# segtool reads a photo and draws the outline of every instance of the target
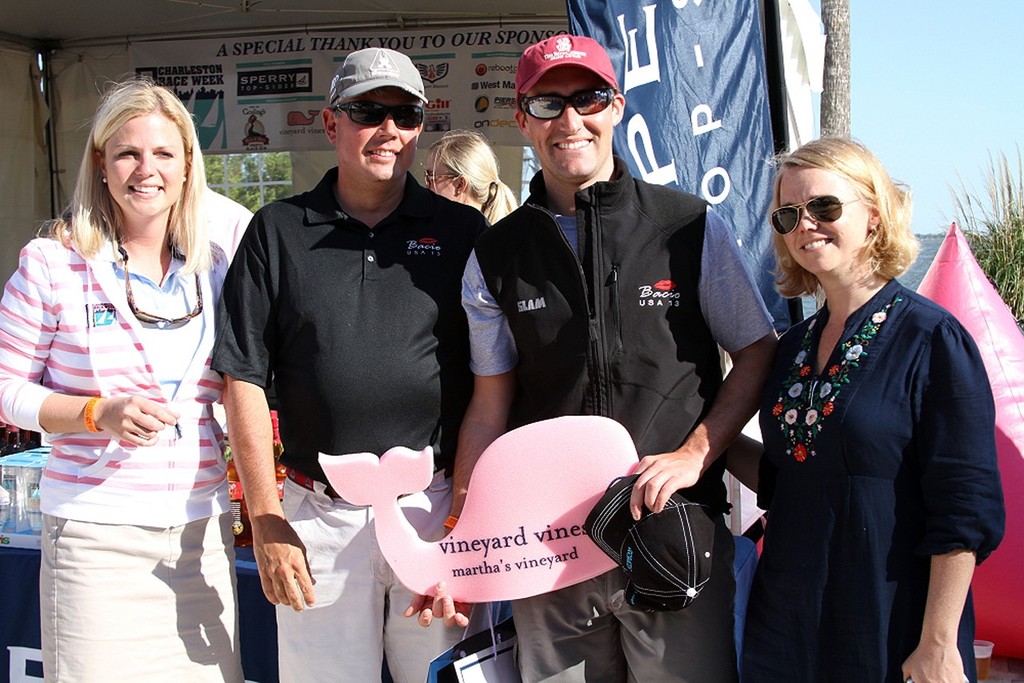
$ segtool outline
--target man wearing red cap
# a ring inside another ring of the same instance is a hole
[[[463,300],[470,322],[474,395],[462,425],[456,461],[454,515],[459,515],[473,466],[483,449],[506,429],[566,414],[600,414],[622,422],[643,454],[630,502],[635,519],[644,505],[657,513],[677,489],[712,512],[715,536],[711,578],[697,600],[682,611],[647,612],[628,603],[621,569],[565,589],[512,603],[520,643],[519,664],[525,681],[692,681],[728,683],[737,679],[733,626],[733,541],[721,515],[727,508],[722,453],[754,412],[776,343],[771,321],[727,225],[696,196],[633,179],[623,162],[612,155],[613,130],[623,117],[625,102],[607,53],[592,39],[558,34],[525,50],[516,72],[517,122],[542,162],[527,202],[480,237],[463,280]],[[420,621],[435,613],[460,623],[450,599],[442,597]],[[734,367],[726,380],[722,378],[718,346],[731,355]]]

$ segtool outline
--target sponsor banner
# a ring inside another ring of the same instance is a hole
[[[770,163],[773,149],[759,3],[742,0],[662,0],[642,4],[620,0],[567,0],[571,32],[592,37],[608,50],[627,103],[623,123],[615,130],[614,147],[635,175],[655,184],[675,186],[704,198],[729,222],[778,328],[789,327],[787,303],[775,292],[772,273],[774,257],[766,214],[772,191],[773,169]]]
[[[514,75],[519,57],[527,46],[566,29],[562,25],[532,25],[398,32],[310,32],[246,38],[161,41],[131,43],[129,54],[131,69],[175,91],[195,117],[203,150],[211,153],[324,150],[330,147],[324,133],[321,115],[334,72],[350,51],[371,47],[386,47],[408,54],[422,74],[427,100],[421,147],[430,144],[445,131],[460,128],[480,131],[496,144],[517,146],[526,144],[515,123]]]

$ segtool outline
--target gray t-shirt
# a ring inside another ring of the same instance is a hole
[[[745,264],[737,242],[723,218],[708,208],[701,260],[701,273],[698,285],[701,310],[715,340],[728,354],[737,351],[773,332],[772,319]],[[494,376],[514,369],[518,362],[515,342],[504,314],[487,288],[475,252],[469,257],[463,279],[462,300],[468,317],[471,347],[471,368],[474,374],[481,376]],[[565,223],[576,223],[571,216],[558,216],[558,222],[576,251],[575,229],[566,231]]]

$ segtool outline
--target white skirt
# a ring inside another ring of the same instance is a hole
[[[168,529],[83,522],[44,515],[40,584],[42,647],[45,681],[65,683],[76,681],[242,681],[238,639],[234,555],[229,513]]]

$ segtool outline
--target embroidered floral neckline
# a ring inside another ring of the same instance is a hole
[[[824,420],[834,412],[836,401],[842,388],[850,382],[850,374],[868,354],[867,349],[884,324],[892,307],[904,299],[898,294],[883,307],[871,315],[854,335],[841,343],[841,360],[828,367],[823,380],[809,380],[813,371],[811,345],[814,330],[819,321],[817,317],[809,323],[787,377],[782,385],[780,394],[771,412],[779,419],[780,428],[789,443],[787,453],[800,463],[815,455],[814,444],[816,437],[822,431]]]

